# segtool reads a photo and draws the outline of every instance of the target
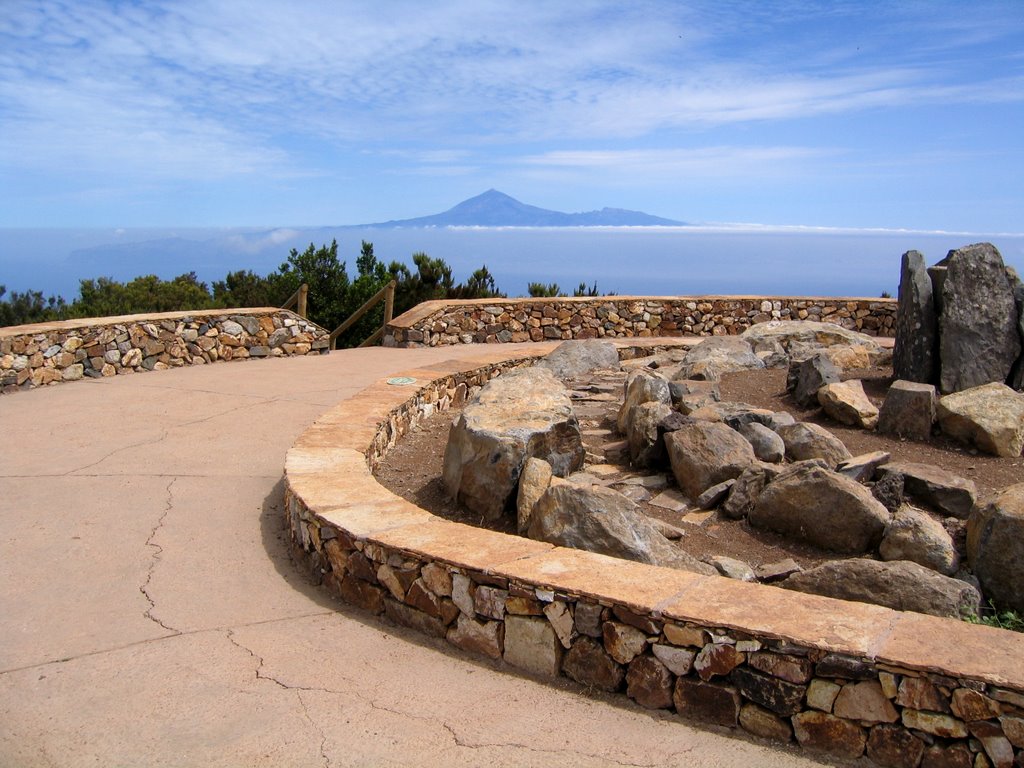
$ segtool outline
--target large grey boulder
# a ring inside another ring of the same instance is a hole
[[[628,426],[634,407],[649,402],[661,402],[670,406],[672,402],[667,379],[659,373],[648,369],[636,369],[627,375],[624,385],[624,400],[617,417],[617,425],[619,433],[624,435],[628,434]]]
[[[771,463],[781,463],[785,456],[785,444],[780,435],[764,424],[756,421],[741,422],[734,428],[751,444],[755,455],[759,460]]]
[[[800,461],[818,458],[824,460],[830,467],[835,467],[840,463],[851,458],[851,454],[844,444],[828,430],[816,424],[805,422],[799,422],[779,427],[776,431],[784,441],[787,457],[794,461]]]
[[[565,341],[538,363],[538,367],[548,368],[556,377],[563,379],[581,376],[596,370],[620,370],[620,361],[615,345],[609,341],[592,339]]]
[[[1010,457],[1020,456],[1024,447],[1024,395],[1001,383],[990,383],[945,396],[939,399],[937,406],[937,417],[942,432],[958,440],[976,445],[980,449],[995,456]]]
[[[711,575],[716,572],[713,568],[696,560],[665,538],[643,514],[635,503],[615,490],[600,486],[584,486],[568,482],[551,486],[535,504],[528,531],[529,538],[562,546],[589,551],[630,560]]]
[[[895,378],[913,382],[928,383],[935,381],[937,370],[938,340],[938,320],[933,295],[932,281],[928,274],[923,255],[913,250],[902,254],[893,366]]]
[[[875,604],[902,611],[910,611],[951,618],[960,618],[966,615],[977,615],[981,599],[977,590],[968,583],[947,577],[916,563],[905,561],[882,562],[859,558],[832,562],[789,576],[780,586],[798,591],[852,601]]]
[[[904,380],[896,380],[889,388],[878,417],[877,431],[882,434],[888,434],[911,439],[925,441],[930,438],[932,426],[935,422],[936,400],[935,385]]]
[[[951,537],[941,523],[924,511],[905,505],[898,510],[886,528],[879,546],[879,553],[882,559],[888,561],[910,561],[951,577],[959,568],[959,557]]]
[[[987,505],[977,508],[968,521],[967,534],[967,553],[968,559],[987,596],[993,600],[999,608],[1024,614],[1024,482],[1006,488]]]
[[[674,431],[665,434],[664,440],[673,474],[681,490],[691,499],[695,499],[712,486],[738,476],[757,461],[750,443],[732,428],[721,422],[690,421]]]
[[[962,519],[967,519],[973,509],[977,494],[977,489],[973,481],[947,472],[933,465],[913,462],[890,462],[878,467],[877,476],[883,478],[897,474],[902,480],[904,494],[917,502],[945,515]]]
[[[1015,362],[1021,354],[1021,341],[1015,300],[1002,258],[997,249],[989,243],[982,243],[951,251],[940,264],[947,267],[943,288],[942,310],[939,318],[940,336],[940,390],[944,393],[952,393],[994,382],[1005,383]]]
[[[672,378],[676,380],[693,379],[712,381],[718,381],[724,373],[745,370],[761,369],[765,367],[761,358],[756,355],[748,342],[737,336],[710,337],[691,349],[684,358],[678,371]]]
[[[852,379],[847,381],[827,384],[820,388],[817,393],[818,402],[829,417],[843,424],[869,430],[874,428],[878,420],[879,410],[867,396],[859,379]]]
[[[749,523],[755,527],[773,531],[824,549],[842,553],[859,554],[875,549],[890,518],[888,510],[872,496],[869,490],[846,477],[811,464],[794,467],[782,473],[763,490],[748,515]]]
[[[787,391],[791,392],[797,404],[805,408],[818,404],[817,396],[818,390],[828,384],[840,382],[840,371],[826,355],[819,353],[805,359],[791,362],[787,375]]]
[[[499,518],[513,503],[522,467],[529,457],[547,460],[556,476],[563,477],[582,466],[585,456],[580,429],[565,387],[547,370],[533,367],[505,374],[488,382],[468,404],[451,428],[443,462],[443,480],[450,496],[490,521]]]

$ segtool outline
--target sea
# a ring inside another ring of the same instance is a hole
[[[526,296],[529,282],[555,283],[568,295],[582,282],[604,294],[670,296],[705,295],[754,295],[872,297],[897,293],[902,252],[914,249],[923,253],[929,265],[941,260],[949,250],[977,242],[991,242],[1000,250],[1006,263],[1024,274],[1024,233],[981,233],[724,225],[720,226],[519,228],[485,227],[393,228],[355,227],[52,229],[0,229],[0,283],[10,291],[36,290],[74,300],[82,279],[106,277],[121,281],[152,273],[165,280],[191,271],[208,284],[233,271],[247,269],[263,275],[279,267],[292,250],[338,242],[339,254],[353,276],[362,241],[373,242],[375,255],[386,263],[396,260],[412,266],[411,254],[421,251],[447,261],[457,282],[466,279],[477,268],[485,265],[508,296]]]

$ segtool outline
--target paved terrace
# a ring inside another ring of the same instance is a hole
[[[325,590],[311,587],[289,559],[281,509],[285,451],[317,415],[383,377],[414,368],[481,354],[481,346],[436,349],[354,349],[327,355],[215,365],[45,387],[0,398],[3,438],[0,475],[0,766],[410,766],[813,766],[814,758],[745,740],[735,731],[700,729],[672,715],[647,712],[624,700],[599,698],[565,681],[540,682],[330,600]],[[514,355],[517,345],[502,345],[501,355]]]

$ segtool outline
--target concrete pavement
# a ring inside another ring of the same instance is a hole
[[[384,376],[480,351],[471,347],[417,350],[354,349],[316,358],[290,358],[223,364],[67,384],[0,397],[3,444],[0,460],[0,766],[477,766],[573,765],[578,766],[819,766],[811,757],[640,709],[625,700],[599,697],[565,681],[542,683],[347,607],[307,583],[288,555],[280,508],[283,456],[294,440],[322,411]]]

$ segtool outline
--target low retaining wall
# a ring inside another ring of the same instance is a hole
[[[121,375],[144,371],[252,358],[327,353],[329,349],[327,330],[289,311],[273,308],[223,310],[219,312],[179,312],[69,321],[0,328],[0,393],[66,381]]]
[[[564,675],[585,685],[624,693],[638,704],[846,758],[865,755],[884,766],[1021,766],[1024,757],[1024,636],[998,629],[630,562],[485,530],[438,518],[379,486],[372,473],[398,439],[421,418],[471,395],[473,388],[511,368],[532,363],[536,356],[505,360],[498,347],[489,347],[473,362],[452,362],[377,384],[326,413],[302,435],[287,455],[285,507],[295,548],[314,578],[348,603],[541,677]],[[551,346],[538,345],[537,357]]]
[[[467,343],[505,343],[568,339],[736,335],[754,324],[775,320],[811,320],[829,322],[874,336],[895,336],[896,299],[721,296],[685,297],[607,297],[591,298],[499,299],[424,302],[391,322],[385,332],[383,346],[412,347]]]

